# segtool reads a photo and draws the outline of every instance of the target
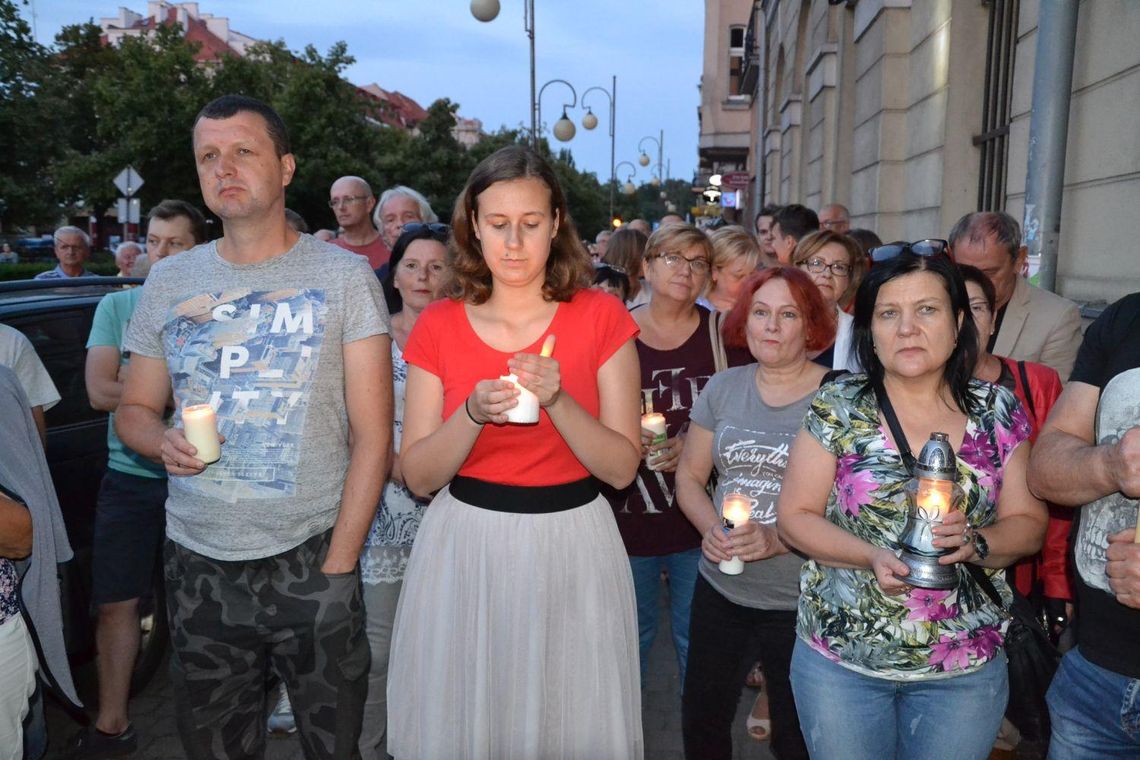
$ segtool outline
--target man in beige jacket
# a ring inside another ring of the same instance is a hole
[[[1075,302],[1029,284],[1023,276],[1028,249],[1021,242],[1019,223],[1005,212],[978,212],[965,215],[954,225],[949,238],[951,256],[957,263],[975,266],[989,277],[996,291],[996,327],[987,349],[995,355],[1042,363],[1055,369],[1064,381],[1070,376],[1082,337],[1080,312]]]

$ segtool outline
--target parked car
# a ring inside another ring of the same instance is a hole
[[[45,413],[47,432],[47,459],[75,558],[62,567],[61,582],[66,643],[73,666],[89,660],[94,654],[94,629],[91,605],[91,552],[96,499],[107,462],[106,440],[108,415],[90,407],[85,385],[86,344],[96,306],[104,295],[120,289],[125,284],[141,284],[141,278],[90,277],[64,280],[0,282],[0,321],[17,329],[28,337],[61,394],[61,401]],[[156,563],[151,596],[141,602],[141,646],[132,681],[132,691],[140,691],[154,674],[163,657],[169,641],[160,564]]]

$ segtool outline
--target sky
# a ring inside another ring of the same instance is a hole
[[[229,17],[231,29],[258,39],[282,40],[294,51],[311,44],[324,54],[335,42],[344,40],[357,62],[346,70],[345,77],[360,86],[374,82],[387,90],[398,90],[426,106],[441,96],[459,103],[461,116],[480,119],[489,133],[501,126],[529,128],[529,43],[523,27],[524,0],[501,0],[501,11],[494,21],[482,24],[470,14],[468,0],[198,0],[200,13]],[[643,141],[653,161],[647,169],[638,165],[638,145],[643,137],[663,138],[668,177],[691,179],[697,163],[699,84],[702,63],[703,3],[687,0],[622,1],[608,0],[536,0],[536,72],[538,88],[554,78],[568,80],[579,94],[594,86],[610,89],[612,75],[617,75],[616,162],[629,161],[635,166],[634,183],[648,182],[657,160],[656,143]],[[27,5],[17,3],[28,22],[34,24],[37,40],[49,46],[62,26],[117,15],[120,4],[145,15],[146,0],[33,0]],[[584,108],[568,109],[578,133],[569,143],[550,142],[569,147],[579,168],[596,173],[603,182],[609,175],[610,152],[608,98],[596,90],[586,100],[600,120],[593,132],[580,127]],[[552,127],[572,98],[569,88],[557,83],[547,86],[541,99],[543,121]],[[623,181],[631,172],[625,165],[617,173]]]

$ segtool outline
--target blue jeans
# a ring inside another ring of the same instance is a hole
[[[1140,758],[1140,679],[1131,679],[1093,664],[1082,656],[1078,647],[1069,651],[1064,657],[1047,694],[1052,730],[1048,758],[1052,760],[1071,760],[1101,758]]]
[[[798,639],[792,656],[791,682],[802,731],[812,760],[985,760],[991,751],[1001,723],[1008,696],[1007,664],[1003,654],[972,674],[932,680],[900,681],[866,676],[832,662]]]
[[[672,634],[680,675],[680,685],[684,683],[687,662],[691,605],[702,551],[698,548],[671,554],[656,556],[629,556],[637,603],[641,675],[643,687],[646,681],[648,654],[657,631],[660,594],[660,576],[662,568],[667,569]]]

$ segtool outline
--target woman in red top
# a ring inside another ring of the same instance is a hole
[[[424,309],[404,349],[408,370],[401,462],[406,485],[418,495],[439,492],[426,511],[408,565],[395,625],[389,684],[389,749],[397,758],[554,757],[637,758],[643,757],[634,594],[623,545],[607,502],[599,496],[598,481],[620,488],[632,481],[640,458],[636,326],[618,299],[587,287],[592,267],[567,212],[564,195],[549,165],[531,150],[512,145],[484,160],[471,175],[453,216],[453,296]],[[507,412],[519,404],[519,389],[499,377],[511,374],[537,398],[540,410],[537,424],[508,424]],[[553,357],[540,356],[540,348],[548,336],[557,336]]]
[[[985,346],[994,328],[995,292],[992,284],[984,273],[972,266],[959,265],[969,295],[971,310],[979,333],[980,357],[974,375],[980,379],[1004,386],[1013,391],[1024,407],[1031,426],[1030,442],[1034,442],[1049,412],[1062,390],[1062,383],[1056,371],[1042,364],[996,356],[987,352]],[[1072,594],[1069,577],[1068,540],[1072,519],[1072,510],[1049,505],[1050,516],[1044,545],[1040,554],[1023,559],[1011,566],[1012,578],[1019,592],[1030,598],[1039,582],[1045,606],[1055,627],[1053,634],[1058,635],[1071,610]]]

